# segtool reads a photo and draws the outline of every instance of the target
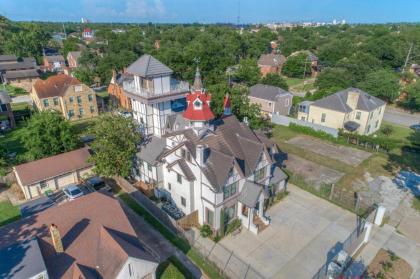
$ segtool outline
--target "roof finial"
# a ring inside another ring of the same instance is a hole
[[[226,116],[232,115],[231,114],[231,100],[229,94],[230,93],[226,93],[226,95],[224,97],[224,101],[223,105],[224,107],[224,111],[223,115]]]
[[[196,65],[196,70],[194,82],[193,86],[195,91],[203,91],[203,85],[200,72],[198,65],[200,61],[198,58],[195,58],[194,61],[195,62],[197,66]]]

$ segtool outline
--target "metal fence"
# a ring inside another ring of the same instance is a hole
[[[361,247],[365,240],[366,234],[368,233],[368,229],[366,226],[367,222],[372,223],[374,218],[376,214],[376,207],[372,207],[368,210],[370,211],[366,218],[358,218],[358,222],[356,227],[352,233],[343,241],[341,250],[344,250],[349,256],[353,256]],[[327,260],[327,261],[318,271],[311,279],[323,279],[327,278],[328,272],[328,265],[334,260],[334,256],[333,258]]]
[[[317,131],[322,131],[331,135],[336,138],[338,137],[338,129],[327,127],[317,124],[312,123],[282,115],[273,114],[271,119],[272,123],[284,126],[289,126],[290,123],[293,123],[302,126],[308,127],[313,129]]]

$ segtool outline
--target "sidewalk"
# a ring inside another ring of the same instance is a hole
[[[354,277],[361,276],[366,268],[374,258],[380,249],[391,250],[411,265],[413,269],[412,279],[420,279],[420,244],[396,232],[394,227],[385,224],[384,226],[380,227],[375,226],[373,229],[371,238],[367,245],[363,249],[346,271],[344,276]]]

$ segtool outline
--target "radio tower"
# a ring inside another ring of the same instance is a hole
[[[240,25],[240,0],[238,0],[238,10],[237,23],[237,27],[241,26]]]

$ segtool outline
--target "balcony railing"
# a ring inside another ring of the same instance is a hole
[[[125,81],[123,82],[123,86],[124,90],[133,94],[137,95],[141,97],[148,98],[162,97],[174,94],[176,94],[190,91],[189,90],[189,84],[188,82],[180,81],[173,79],[171,79],[170,85],[170,89],[166,91],[160,90],[160,91],[155,89],[151,90],[143,87],[139,88],[136,88],[134,81]]]

